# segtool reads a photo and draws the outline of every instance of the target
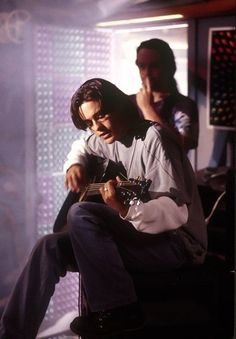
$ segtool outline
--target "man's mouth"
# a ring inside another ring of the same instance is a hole
[[[108,131],[107,132],[101,133],[100,136],[101,138],[106,139],[111,137],[112,135],[112,133]]]

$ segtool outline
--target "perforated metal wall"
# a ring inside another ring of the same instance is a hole
[[[34,109],[36,133],[36,171],[37,193],[37,238],[52,232],[52,226],[59,210],[67,194],[64,187],[64,176],[62,172],[63,164],[73,141],[84,136],[85,132],[77,130],[72,123],[69,110],[71,97],[75,90],[86,80],[93,77],[110,78],[110,37],[109,33],[50,26],[35,25],[33,31],[33,78],[35,91],[34,96]],[[78,273],[68,273],[66,277],[61,280],[49,305],[44,322],[45,327],[53,323],[68,312],[78,309],[79,287]]]

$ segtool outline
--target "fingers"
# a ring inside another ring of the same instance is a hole
[[[146,79],[146,88],[148,92],[151,92],[151,83],[149,77],[146,77],[145,81]]]
[[[142,86],[140,90],[142,91],[143,89],[145,92],[146,88],[146,77],[142,82]]]
[[[78,178],[75,173],[73,173],[70,178],[69,187],[72,191],[76,191],[80,189],[79,188]]]
[[[79,185],[76,179],[77,178],[74,178],[70,176],[71,177],[66,178],[65,182],[65,186],[66,188],[72,190],[70,191],[77,192],[79,189]]]
[[[110,207],[112,208],[122,215],[126,215],[128,210],[126,206],[123,204],[118,195],[116,191],[117,180],[110,180],[104,184],[100,189],[100,192],[105,203],[106,204]]]
[[[123,180],[118,176],[116,176],[116,181],[118,182],[122,182]]]
[[[78,192],[81,186],[83,186],[86,182],[86,177],[84,171],[84,170],[81,166],[77,165],[74,165],[70,167],[66,174],[65,179],[65,185],[67,189],[69,189],[74,192]]]
[[[101,192],[102,196],[107,196],[105,197],[111,196],[109,197],[116,195],[116,191],[115,189],[116,185],[116,181],[112,180],[110,180],[104,184],[100,189],[100,194]]]
[[[149,93],[151,92],[151,83],[149,77],[147,77],[143,80],[142,85],[142,86],[141,90],[145,91]]]
[[[109,205],[110,205],[111,202],[117,199],[116,189],[115,189],[117,182],[114,180],[110,180],[104,184],[99,190],[105,203]]]

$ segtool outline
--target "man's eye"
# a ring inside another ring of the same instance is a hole
[[[100,120],[104,118],[106,116],[102,114],[98,116],[98,120]]]
[[[96,118],[97,120],[101,120],[105,118],[106,116],[106,114],[102,113],[100,113]]]

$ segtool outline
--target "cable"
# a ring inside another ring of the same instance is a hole
[[[226,193],[226,191],[224,191],[224,193],[223,191],[217,199],[214,205],[213,206],[211,211],[208,217],[206,218],[205,219],[206,224],[207,226],[210,220],[210,218],[211,218],[219,203],[223,197]]]

